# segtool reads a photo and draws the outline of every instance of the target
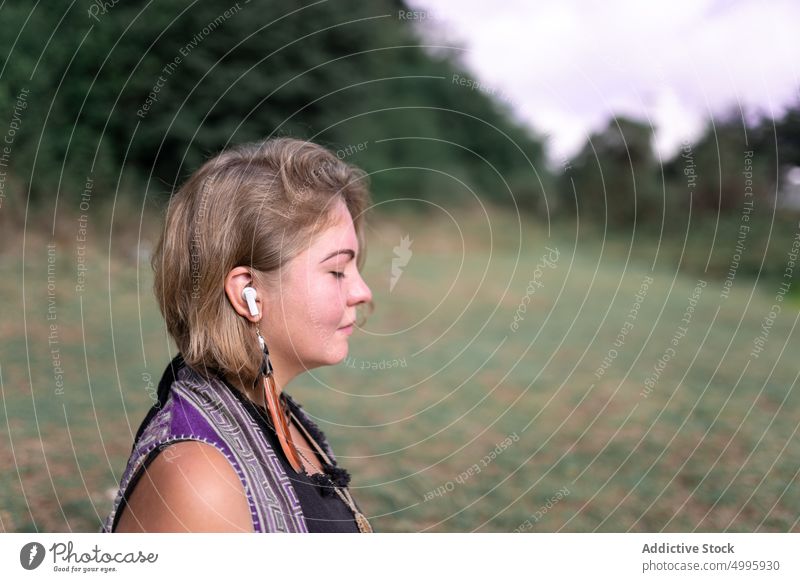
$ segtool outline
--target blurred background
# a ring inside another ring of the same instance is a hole
[[[376,312],[352,337],[347,361],[299,376],[288,389],[320,425],[353,478],[352,491],[377,531],[800,531],[798,349],[800,218],[800,107],[796,3],[703,2],[585,3],[340,0],[311,2],[87,0],[46,4],[8,0],[0,4],[0,290],[0,532],[97,531],[108,512],[139,424],[150,406],[163,369],[176,352],[153,298],[149,260],[171,192],[207,158],[229,145],[283,134],[319,142],[370,173],[373,194],[365,278],[375,294]]]

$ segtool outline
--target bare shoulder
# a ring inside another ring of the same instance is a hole
[[[145,469],[129,498],[128,504],[122,511],[116,532],[252,532],[253,528],[250,508],[241,482],[232,465],[222,452],[212,445],[197,441],[181,441],[168,446]]]

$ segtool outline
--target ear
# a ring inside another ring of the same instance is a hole
[[[224,286],[225,292],[232,306],[237,313],[252,322],[259,322],[264,313],[263,304],[260,291],[256,286],[250,268],[239,266],[232,269],[226,276]],[[259,312],[259,316],[252,316],[242,293],[246,286],[252,286],[257,290],[256,302]]]

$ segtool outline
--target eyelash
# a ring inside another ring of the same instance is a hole
[[[333,271],[329,273],[333,274],[337,279],[343,279],[345,276],[345,274],[341,272]]]

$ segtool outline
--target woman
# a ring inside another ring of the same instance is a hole
[[[318,145],[287,137],[233,148],[206,162],[175,194],[169,204],[164,232],[152,258],[155,293],[169,332],[180,350],[159,382],[159,399],[141,424],[112,509],[103,526],[105,532],[229,531],[332,532],[372,531],[347,488],[350,476],[337,462],[323,434],[284,389],[300,372],[341,362],[346,356],[358,306],[372,307],[371,291],[358,273],[364,262],[364,213],[370,201],[365,174]]]

